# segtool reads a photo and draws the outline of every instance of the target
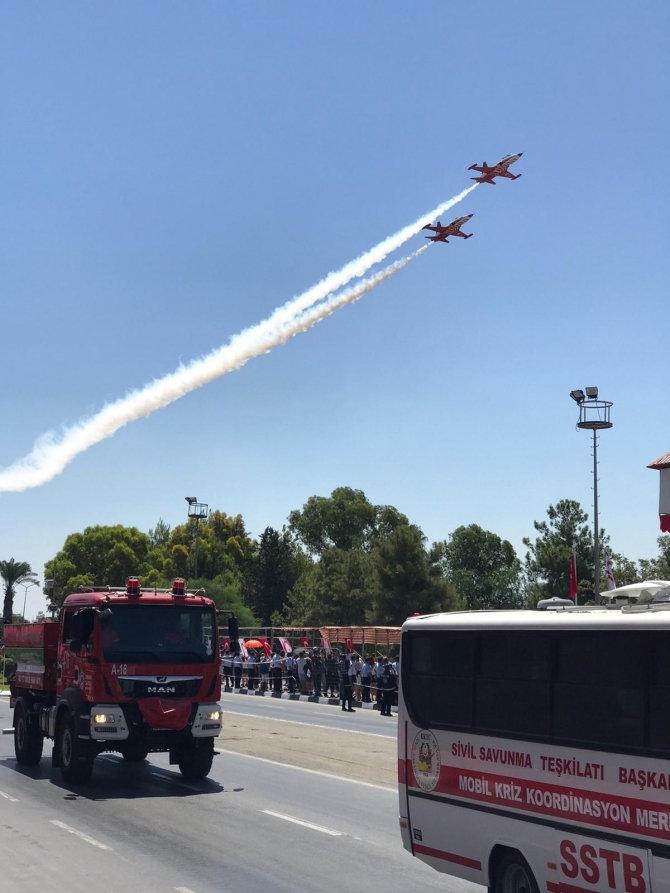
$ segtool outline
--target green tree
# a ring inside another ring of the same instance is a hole
[[[363,492],[349,487],[341,487],[334,490],[330,497],[311,496],[300,511],[292,511],[289,516],[289,528],[303,545],[308,552],[315,555],[321,555],[326,549],[335,548],[345,551],[356,549],[363,550],[369,547],[370,541],[375,532],[375,523],[377,519],[377,509],[369,501]]]
[[[641,579],[649,579],[670,580],[670,535],[666,534],[658,537],[657,542],[659,550],[658,558],[645,560],[643,559],[639,561],[641,575]]]
[[[191,520],[170,530],[160,521],[150,533],[151,548],[147,554],[145,571],[146,579],[154,580],[159,575],[168,579],[174,576],[190,576],[194,569],[196,531],[198,535],[198,574],[200,578],[211,579],[230,571],[237,572],[241,579],[253,561],[257,543],[248,535],[241,515],[229,516],[219,511],[213,511],[205,522],[199,523]]]
[[[374,569],[371,557],[359,550],[343,550],[335,547],[325,550],[319,561],[304,571],[289,595],[285,615],[289,623],[296,625],[317,626],[326,624],[339,625],[363,625],[373,605]]]
[[[100,585],[123,586],[127,577],[142,573],[150,547],[150,538],[136,528],[114,525],[88,527],[81,533],[75,533],[68,536],[63,547],[56,556],[45,564],[45,579],[56,579],[55,592],[50,596],[55,604],[60,604],[68,594],[77,590],[80,585]]]
[[[528,537],[522,540],[529,549],[525,559],[525,569],[527,577],[527,604],[533,608],[538,598],[556,597],[569,598],[569,572],[571,548],[575,546],[578,586],[578,596],[580,603],[594,598],[593,535],[588,523],[588,514],[584,512],[578,502],[571,500],[562,500],[547,510],[548,521],[533,522],[538,535],[533,543]],[[610,539],[602,528],[599,532],[600,541],[599,546],[602,557]],[[604,591],[607,583],[601,574],[598,591]]]
[[[458,527],[450,536],[448,541],[441,544],[442,562],[445,578],[453,584],[466,607],[470,609],[500,608],[520,608],[523,602],[521,590],[521,564],[511,543],[475,524]]]
[[[3,581],[4,585],[4,599],[2,619],[4,623],[12,624],[13,614],[13,603],[15,595],[15,589],[16,585],[26,582],[34,582],[36,579],[36,575],[32,570],[30,565],[26,562],[18,562],[13,558],[8,560],[0,561],[0,577]]]
[[[287,603],[288,596],[303,572],[311,565],[311,561],[298,548],[289,531],[284,529],[281,533],[271,527],[267,527],[260,538],[255,559],[248,567],[244,588],[245,599],[264,624],[269,624],[274,613],[283,612]]]
[[[433,549],[428,553],[425,547],[426,538],[416,525],[404,524],[397,527],[375,546],[373,557],[377,581],[373,620],[380,624],[401,625],[408,616],[416,612],[427,613],[452,610],[459,606],[456,590],[444,577],[439,561],[439,550]]]

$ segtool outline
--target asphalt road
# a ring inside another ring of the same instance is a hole
[[[210,893],[225,891],[348,891],[374,886],[374,890],[437,891],[459,893],[482,893],[482,888],[434,872],[402,850],[397,824],[397,794],[393,787],[367,784],[303,769],[297,753],[295,765],[280,765],[238,754],[219,754],[209,779],[196,783],[186,782],[169,766],[167,755],[156,755],[144,764],[127,765],[116,755],[106,755],[97,759],[91,783],[86,788],[68,788],[50,766],[50,742],[37,769],[20,770],[13,757],[13,739],[0,737],[0,866],[4,889],[25,893],[53,891],[113,893],[123,890]],[[11,715],[6,698],[0,698],[0,726],[10,726]],[[352,736],[352,746],[360,746],[359,739]],[[319,705],[305,705],[312,713]]]
[[[397,716],[383,717],[375,710],[358,708],[354,714],[342,711],[340,707],[303,701],[291,701],[286,698],[279,699],[232,693],[223,693],[220,701],[225,711],[245,715],[259,716],[270,719],[278,719],[323,726],[329,728],[379,735],[395,738],[397,731]]]

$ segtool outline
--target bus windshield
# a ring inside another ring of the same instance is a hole
[[[101,625],[101,634],[104,659],[108,662],[126,662],[160,664],[210,663],[215,660],[214,636],[215,624],[212,608],[196,606],[134,605],[113,606],[111,614]]]

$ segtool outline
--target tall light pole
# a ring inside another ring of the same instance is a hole
[[[26,619],[25,610],[26,612],[26,606],[27,592],[30,587],[34,586],[38,586],[40,585],[39,581],[31,581],[27,583],[19,583],[24,589],[24,601],[22,615],[23,618]]]
[[[195,519],[195,538],[194,561],[194,579],[198,579],[198,555],[199,533],[199,524],[200,520],[208,519],[208,504],[197,503],[197,497],[184,497],[188,504],[188,519]]]
[[[613,427],[610,418],[610,410],[612,403],[598,398],[598,387],[586,387],[585,392],[580,389],[571,391],[570,396],[579,405],[580,415],[576,428],[592,430],[593,434],[594,520],[594,604],[599,604],[600,596],[600,566],[599,543],[598,502],[597,447],[597,431]]]

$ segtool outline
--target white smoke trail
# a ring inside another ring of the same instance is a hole
[[[213,380],[239,368],[252,358],[268,351],[311,327],[346,305],[354,302],[400,270],[429,246],[425,245],[413,254],[398,261],[315,307],[269,328],[266,320],[240,334],[228,344],[199,360],[193,362],[105,407],[94,416],[67,429],[57,442],[52,433],[42,436],[29,454],[0,472],[0,492],[18,492],[44,484],[62,472],[75,457],[93,445],[112,435],[123,426],[148,415]]]
[[[265,326],[272,326],[283,323],[345,285],[353,279],[363,275],[375,264],[382,261],[420,231],[425,225],[431,222],[461,201],[480,184],[475,183],[454,197],[440,204],[434,209],[385,239],[369,250],[337,271],[330,272],[325,278],[300,295],[275,310],[265,321]]]

